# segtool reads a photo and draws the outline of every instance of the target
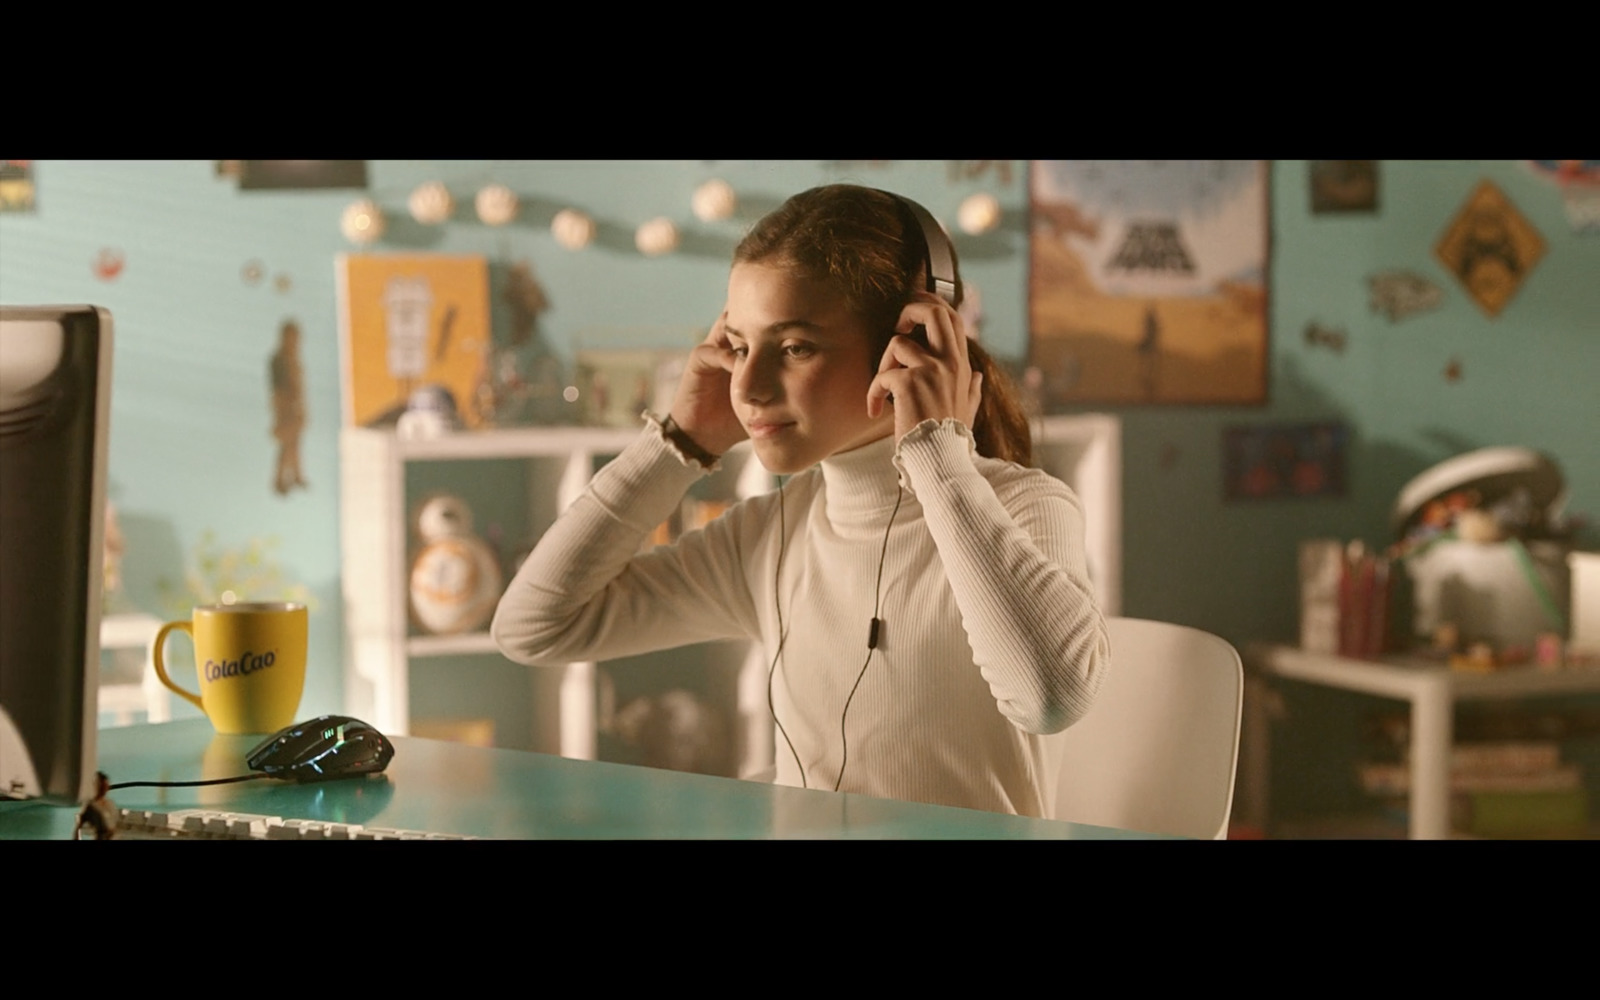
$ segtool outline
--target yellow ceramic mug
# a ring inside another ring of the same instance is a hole
[[[303,693],[307,655],[308,615],[304,603],[239,603],[195,607],[191,621],[165,623],[156,635],[152,655],[155,668],[162,683],[206,713],[218,734],[271,734],[293,723]],[[168,636],[174,629],[191,633],[201,688],[198,696],[174,683],[165,670],[164,647]]]

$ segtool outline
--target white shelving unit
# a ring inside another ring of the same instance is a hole
[[[554,427],[463,432],[425,440],[405,440],[388,430],[349,428],[341,433],[341,550],[346,643],[345,710],[387,732],[405,735],[411,730],[411,675],[414,662],[436,657],[501,655],[486,631],[459,635],[417,635],[409,622],[410,510],[420,497],[407,495],[407,468],[418,463],[494,460],[529,464],[526,506],[531,534],[540,534],[585,488],[596,468],[636,438],[637,429]],[[1048,417],[1035,423],[1036,462],[1077,489],[1087,512],[1089,561],[1106,614],[1120,613],[1121,524],[1120,422],[1113,416],[1093,415]],[[583,661],[559,671],[530,669],[533,703],[558,703],[560,753],[568,757],[594,758],[597,742],[596,664]],[[738,702],[746,721],[741,773],[752,773],[771,764],[771,726],[758,724],[766,711],[763,662],[752,646],[740,674]],[[772,478],[744,444],[726,456],[714,491],[736,499],[771,490]]]
[[[488,632],[447,635],[416,635],[409,622],[407,583],[410,563],[409,518],[417,497],[407,496],[406,467],[417,463],[489,460],[529,463],[527,509],[532,534],[539,534],[583,491],[596,468],[636,439],[638,430],[591,428],[518,428],[459,433],[427,440],[405,440],[386,430],[346,429],[341,436],[341,538],[346,639],[345,704],[349,713],[370,721],[383,731],[406,735],[411,729],[410,679],[413,660],[460,655],[500,655]],[[593,758],[596,751],[595,663],[570,663],[557,680],[549,670],[529,670],[536,700],[555,697],[559,706],[559,750],[566,757]],[[769,490],[773,482],[744,446],[725,456],[719,477],[737,498]]]

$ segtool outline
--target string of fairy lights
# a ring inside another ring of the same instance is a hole
[[[456,198],[442,181],[432,180],[418,185],[408,196],[405,209],[416,223],[430,226],[444,224],[458,213]],[[387,229],[388,217],[384,208],[373,198],[364,197],[347,205],[340,218],[341,232],[352,243],[364,246],[381,241]],[[490,227],[506,226],[517,218],[522,207],[519,195],[503,184],[493,181],[475,191],[472,208],[479,221]],[[738,209],[738,194],[726,180],[713,178],[696,186],[689,203],[694,216],[704,223],[730,218]],[[598,229],[594,218],[579,209],[567,206],[555,213],[549,226],[556,243],[571,251],[580,251],[592,242]],[[652,257],[670,254],[680,246],[681,234],[678,224],[665,215],[641,222],[635,229],[634,242],[639,253]],[[973,236],[987,232],[998,226],[1003,212],[997,197],[984,191],[967,196],[959,206],[957,220],[961,230]]]

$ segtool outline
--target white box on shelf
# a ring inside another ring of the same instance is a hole
[[[1336,539],[1315,539],[1301,542],[1299,554],[1300,609],[1300,647],[1308,652],[1333,654],[1339,651],[1340,627],[1339,594],[1344,554],[1344,545]]]
[[[1572,552],[1568,557],[1570,572],[1570,633],[1569,648],[1574,652],[1590,656],[1600,656],[1600,552]]]

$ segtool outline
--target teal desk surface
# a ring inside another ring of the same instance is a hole
[[[197,787],[117,789],[109,796],[120,808],[165,811],[196,808],[500,839],[724,839],[902,839],[1095,840],[1140,839],[1147,835],[1107,828],[823,791],[796,789],[755,782],[397,736],[395,756],[383,776],[299,785],[270,780]],[[192,781],[246,774],[245,755],[264,737],[216,735],[206,719],[99,730],[98,765],[114,783],[134,781]],[[76,808],[5,802],[0,805],[0,839],[70,839]]]

